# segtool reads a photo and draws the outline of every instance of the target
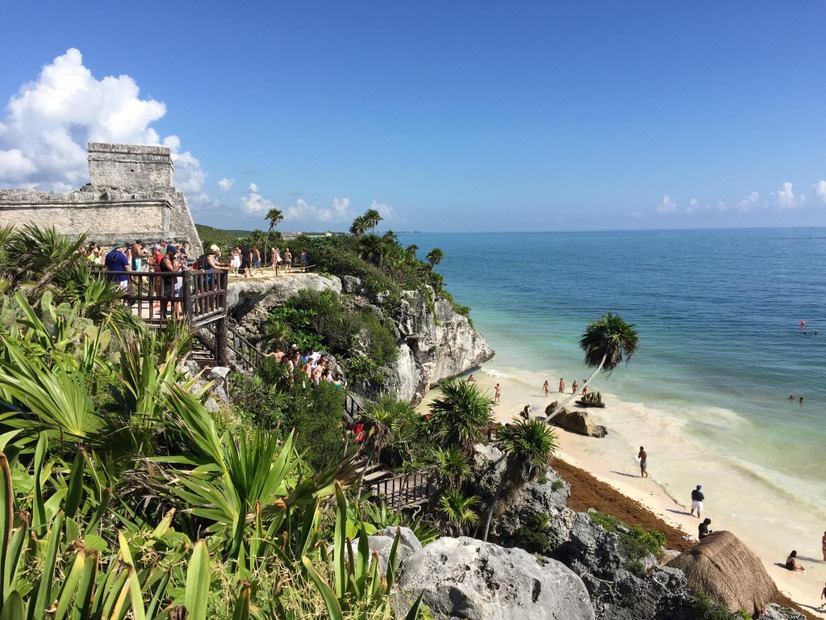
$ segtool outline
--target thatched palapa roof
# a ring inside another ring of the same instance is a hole
[[[777,587],[766,571],[759,558],[731,532],[719,531],[712,534],[668,563],[668,566],[681,569],[686,575],[689,587],[693,592],[705,594],[714,601],[729,608],[733,613],[741,609],[752,615],[762,610],[778,593]]]

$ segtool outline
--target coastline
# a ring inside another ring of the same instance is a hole
[[[638,462],[635,457],[639,446],[631,444],[629,439],[616,431],[622,420],[621,416],[630,413],[612,405],[612,397],[604,410],[589,409],[589,414],[596,423],[606,425],[609,434],[606,438],[598,439],[576,435],[555,427],[558,443],[555,458],[583,473],[627,499],[627,503],[613,498],[613,505],[631,513],[630,520],[644,524],[650,521],[647,512],[672,531],[666,532],[670,547],[680,551],[692,543],[679,544],[683,535],[696,536],[699,519],[689,515],[688,499],[681,496],[667,480],[658,480],[655,461],[649,456],[650,478],[640,478]],[[826,611],[818,609],[820,593],[826,580],[826,563],[821,560],[818,548],[812,543],[799,552],[807,571],[792,573],[778,565],[786,559],[778,556],[776,549],[748,528],[740,527],[732,515],[737,513],[736,506],[727,506],[726,497],[715,497],[706,502],[707,512],[703,515],[712,517],[712,529],[730,530],[758,555],[783,596],[797,604],[802,612],[813,618],[826,618]],[[502,386],[501,401],[494,406],[494,419],[505,423],[514,418],[526,404],[531,403],[531,416],[544,415],[544,407],[563,396],[554,390],[548,398],[541,391],[542,380],[534,373],[513,374],[490,363],[472,372],[481,391],[492,396],[496,382]],[[418,407],[420,411],[426,411],[427,405],[439,391],[430,390]],[[652,434],[668,435],[676,430],[652,428]],[[573,504],[572,510],[585,510],[588,506]],[[554,389],[556,385],[552,375],[548,379]],[[771,523],[765,523],[766,532],[771,530]],[[686,487],[686,497],[691,487]],[[711,476],[705,472],[706,480]]]

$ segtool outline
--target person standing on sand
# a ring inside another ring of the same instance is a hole
[[[704,495],[701,490],[702,486],[698,484],[695,489],[691,493],[691,511],[690,513],[692,517],[696,509],[698,519],[701,518],[701,514],[703,507]]]
[[[543,391],[545,396],[548,397],[550,396],[550,387],[549,382],[545,379],[543,386]]]
[[[494,391],[494,403],[496,404],[500,403],[501,393],[501,388],[499,383],[498,382],[495,386]]]
[[[575,394],[577,393],[578,385],[577,381],[575,379],[571,386],[572,388],[572,393]]]
[[[558,392],[560,393],[564,393],[565,391],[565,383],[563,378],[560,378]]]
[[[825,530],[822,539],[822,547],[823,559],[825,563],[826,561],[826,532]]]
[[[640,465],[641,477],[646,478],[648,477],[647,470],[647,454],[643,446],[640,446],[640,450],[637,457],[640,461]]]

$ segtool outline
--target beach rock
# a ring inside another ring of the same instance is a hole
[[[597,618],[608,620],[689,620],[694,618],[694,611],[691,605],[685,577],[682,572],[668,567],[656,567],[654,556],[646,557],[637,568],[642,575],[632,573],[627,569],[623,550],[617,535],[606,531],[600,526],[594,523],[586,513],[576,513],[570,533],[570,538],[555,549],[551,556],[564,564],[581,577],[591,597]]]
[[[762,615],[758,616],[760,620],[806,620],[806,616],[801,613],[789,608],[784,608],[776,604],[770,604]]]
[[[564,409],[552,418],[551,423],[563,429],[577,434],[599,438],[603,437],[607,434],[607,430],[605,426],[594,423],[589,417],[587,412],[583,411],[569,411]],[[551,405],[546,410],[546,415],[550,416],[552,414]]]
[[[404,617],[412,602],[423,592],[423,601],[436,619],[466,618],[470,620],[510,620],[516,618],[523,620],[544,619],[573,620],[594,618],[594,612],[581,579],[561,564],[552,560],[539,560],[521,549],[507,549],[471,538],[439,538],[400,564],[397,582],[400,593],[394,598],[397,616]]]
[[[553,469],[547,468],[540,480],[524,484],[506,497],[501,497],[498,508],[491,523],[489,539],[507,547],[518,546],[539,553],[548,553],[558,545],[569,538],[569,533],[575,513],[566,507],[566,503],[570,493],[570,486],[560,478]],[[485,516],[505,468],[504,454],[494,446],[478,444],[475,448],[472,464],[472,493],[481,499],[479,513]]]

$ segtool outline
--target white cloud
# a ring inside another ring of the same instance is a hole
[[[686,208],[686,213],[691,214],[695,213],[699,208],[699,203],[696,198],[692,198],[689,200],[689,204]]]
[[[234,180],[226,178],[222,178],[218,183],[219,188],[224,192],[228,191],[232,188],[234,184]]]
[[[307,222],[326,222],[344,221],[353,217],[349,207],[351,202],[346,196],[345,198],[334,198],[330,207],[320,207],[308,203],[301,198],[297,199],[294,205],[288,206],[283,209],[285,221],[294,220],[301,220]]]
[[[794,209],[805,201],[805,197],[801,195],[797,197],[794,195],[792,183],[786,181],[778,192],[773,193],[777,205],[780,209],[789,210]]]
[[[822,202],[826,203],[826,180],[820,180],[814,187],[815,194]]]
[[[662,200],[656,207],[657,212],[662,213],[671,213],[676,212],[677,208],[676,203],[672,201],[669,195],[664,195]]]
[[[751,192],[750,194],[740,200],[735,206],[735,208],[742,212],[746,212],[750,210],[758,203],[759,195],[757,192]]]
[[[241,202],[242,208],[246,213],[253,214],[263,213],[272,208],[277,208],[273,202],[261,195],[259,189],[255,183],[251,183],[248,188],[248,193],[241,197]]]
[[[162,140],[151,125],[165,115],[166,107],[164,103],[151,99],[140,99],[137,83],[127,75],[104,77],[98,81],[85,66],[79,50],[72,48],[44,67],[36,80],[23,85],[7,104],[5,117],[0,122],[0,183],[44,189],[76,188],[88,179],[87,141],[148,145],[166,145],[172,150],[177,188],[186,192],[190,200],[204,198],[203,185],[206,176],[196,158],[186,151],[180,152],[180,140],[175,136],[168,136]]]
[[[376,210],[380,215],[385,223],[392,222],[395,215],[394,210],[389,205],[372,200],[370,208]]]

